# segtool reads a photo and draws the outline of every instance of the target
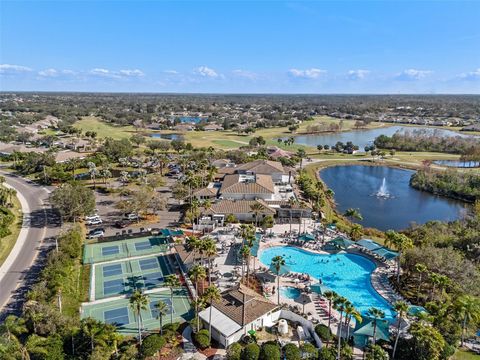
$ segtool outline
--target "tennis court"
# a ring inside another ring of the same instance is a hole
[[[167,314],[162,317],[162,321],[164,325],[169,323],[172,315],[174,322],[182,322],[191,320],[194,314],[189,299],[187,289],[182,287],[174,290],[173,295],[173,301],[171,300],[170,291],[168,290],[147,294],[149,303],[146,310],[142,310],[141,314],[145,331],[155,331],[159,329],[159,323],[158,312],[155,306],[159,301],[166,302],[168,309]],[[120,299],[102,303],[90,303],[82,305],[81,314],[81,318],[91,317],[104,322],[116,325],[119,331],[124,334],[136,334],[138,330],[137,317],[130,307],[129,299]]]
[[[92,292],[95,298],[90,301],[131,293],[135,289],[143,289],[150,290],[162,286],[165,277],[170,273],[165,256],[161,255],[159,256],[154,256],[137,259],[120,261],[113,263],[98,264],[94,265],[95,277],[93,284],[94,288]]]
[[[143,237],[128,239],[107,242],[90,244],[85,245],[84,249],[83,260],[83,264],[90,264],[120,259],[145,255],[164,253],[168,251],[169,247],[169,237],[163,234],[157,236]]]

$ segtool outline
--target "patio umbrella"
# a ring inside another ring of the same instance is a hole
[[[374,329],[374,323],[372,320],[368,320],[361,323],[357,330],[354,331],[354,335],[360,336],[373,337]],[[376,333],[376,340],[382,339],[387,341],[389,340],[388,323],[387,321],[377,320]],[[363,319],[366,320],[366,318]]]
[[[326,286],[320,283],[315,283],[310,286],[311,291],[317,293],[321,295],[323,295],[326,291],[330,291],[330,289]]]
[[[305,305],[312,302],[312,301],[309,295],[305,293],[302,293],[295,301],[303,305],[302,311],[303,315],[305,312]]]
[[[310,241],[314,241],[316,240],[315,236],[314,236],[311,234],[306,233],[299,236],[298,240],[301,241],[305,241],[303,242]]]
[[[341,249],[346,249],[355,244],[355,242],[348,239],[346,239],[342,237],[338,237],[328,242],[327,243],[335,246]]]

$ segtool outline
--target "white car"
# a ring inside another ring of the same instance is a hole
[[[89,232],[87,237],[90,239],[103,237],[105,233],[104,230],[105,229],[99,228],[95,229],[94,229]]]
[[[135,221],[139,219],[139,218],[138,214],[132,213],[130,213],[125,215],[125,219],[126,219],[130,221]]]
[[[102,224],[102,221],[100,217],[101,216],[95,215],[91,216],[89,216],[85,217],[86,226],[87,225],[97,225]]]

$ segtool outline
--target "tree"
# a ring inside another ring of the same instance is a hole
[[[332,306],[335,301],[339,296],[336,292],[329,290],[323,294],[324,298],[326,298],[328,302],[329,306],[328,317],[328,328],[330,331],[331,333],[331,314]]]
[[[302,355],[302,359],[317,359],[318,357],[318,350],[313,344],[306,342],[302,345],[301,344],[300,350]]]
[[[457,299],[456,306],[456,310],[458,314],[462,320],[462,327],[461,346],[463,347],[465,336],[466,331],[468,327],[471,323],[478,323],[480,320],[480,300],[474,296],[468,295],[463,295]]]
[[[342,297],[337,297],[334,302],[334,307],[340,314],[340,319],[338,324],[337,335],[338,340],[337,349],[337,358],[340,359],[341,349],[342,328],[341,323],[342,325],[343,314],[348,301],[346,298]]]
[[[204,329],[202,329],[194,334],[194,339],[197,345],[200,349],[205,349],[209,347],[211,342],[211,337],[208,330]]]
[[[260,350],[259,346],[255,343],[250,343],[244,347],[241,353],[241,360],[259,360]]]
[[[417,360],[440,360],[446,344],[444,339],[436,328],[418,322],[411,325],[410,332],[412,336],[412,343],[413,353],[411,354],[411,358]]]
[[[264,343],[261,348],[259,356],[259,360],[280,360],[281,356],[280,349],[278,345],[271,343]]]
[[[350,208],[345,211],[344,215],[352,221],[354,220],[352,219],[361,220],[359,221],[363,220],[363,217],[360,212],[359,209]]]
[[[142,316],[141,312],[148,309],[148,296],[144,294],[139,290],[135,290],[131,296],[129,300],[130,306],[137,318],[138,333],[138,337],[139,345],[142,346]]]
[[[297,150],[296,155],[300,160],[300,169],[302,169],[303,164],[303,160],[306,156],[306,151],[303,149],[301,148]]]
[[[202,265],[196,264],[189,270],[189,274],[191,281],[195,283],[196,292],[195,305],[195,310],[197,318],[197,331],[199,331],[199,320],[198,315],[199,311],[198,306],[198,295],[199,287],[198,285],[199,281],[204,280],[206,277],[206,271],[205,269]]]
[[[261,211],[264,210],[264,206],[257,202],[253,204],[250,207],[251,210],[254,215],[255,221],[255,227],[259,226],[258,225],[258,216]]]
[[[241,354],[243,349],[241,345],[240,344],[236,342],[237,343],[234,343],[228,347],[226,356],[227,360],[241,360]]]
[[[377,329],[378,321],[384,318],[385,317],[385,313],[381,310],[374,307],[373,307],[368,310],[367,315],[368,316],[372,319],[373,325],[373,345],[377,344],[376,343],[376,333]]]
[[[424,272],[425,274],[428,270],[428,268],[424,265],[426,264],[418,263],[415,265],[415,269],[419,274],[419,278],[417,292],[417,300],[418,302],[421,292],[422,279]]]
[[[217,255],[216,243],[215,242],[211,237],[206,237],[203,241],[203,245],[202,250],[204,255],[206,256],[209,266],[208,272],[209,286],[211,286],[212,282],[211,277],[213,270],[213,264],[214,260]]]
[[[106,347],[111,339],[112,339],[112,335],[115,331],[115,327],[109,324],[105,324],[95,319],[91,318],[85,318],[81,320],[80,327],[80,332],[89,339],[90,347],[90,353],[92,354],[97,346]]]
[[[209,319],[209,339],[211,343],[212,318],[212,314],[213,302],[218,301],[220,300],[221,296],[219,289],[215,286],[214,285],[210,285],[205,291],[203,295],[203,296],[209,304],[210,302]]]
[[[5,319],[0,325],[0,335],[4,335],[10,341],[17,340],[17,337],[27,332],[27,328],[26,328],[24,319],[18,317],[14,315],[8,315]]]
[[[131,142],[127,139],[117,140],[110,138],[106,138],[102,147],[100,151],[111,160],[117,161],[121,158],[128,158],[131,154],[133,150]]]
[[[351,303],[347,302],[346,306],[345,307],[345,325],[347,329],[346,339],[348,340],[350,336],[350,323],[352,318],[355,318],[357,324],[362,322],[362,317],[360,313]]]
[[[388,353],[379,346],[377,345],[373,345],[368,348],[366,352],[366,359],[369,360],[389,360],[389,358]]]
[[[172,274],[165,276],[165,280],[164,282],[165,286],[169,287],[170,291],[170,301],[172,308],[173,306],[173,292],[174,288],[180,287],[180,281],[177,275],[173,274]],[[171,316],[171,323],[173,323],[173,307],[170,312]]]
[[[397,332],[393,349],[392,356],[392,360],[395,359],[395,356],[399,338],[400,338],[400,329],[401,323],[408,310],[408,304],[403,301],[399,301],[394,304],[394,309],[397,314]]]
[[[353,224],[350,229],[349,235],[353,240],[357,240],[360,239],[363,234],[363,227],[359,224]]]
[[[159,326],[160,335],[163,335],[163,316],[167,315],[169,310],[169,307],[164,301],[160,300],[154,305],[155,307],[156,312],[157,310],[157,317],[159,320]]]
[[[398,252],[397,263],[397,284],[400,280],[400,271],[401,255],[405,250],[413,248],[413,243],[410,238],[403,234],[398,233],[392,230],[388,230],[385,234],[386,236],[385,243],[387,246],[391,246],[395,248]]]
[[[286,360],[301,360],[301,354],[300,350],[296,345],[292,343],[288,343],[282,349]]]
[[[149,357],[153,356],[165,346],[166,342],[165,338],[162,336],[158,334],[151,334],[145,338],[142,344],[140,349],[141,353],[144,357]]]
[[[95,197],[93,191],[85,187],[79,183],[74,182],[72,183],[67,183],[62,185],[53,191],[50,196],[50,202],[53,207],[57,208],[62,215],[67,220],[72,220],[74,221],[80,217],[92,213],[95,208]]]
[[[277,278],[277,303],[279,306],[280,302],[280,288],[279,284],[280,278],[280,272],[282,268],[286,264],[285,260],[282,256],[278,255],[279,256],[275,256],[272,260],[272,266],[274,267]]]

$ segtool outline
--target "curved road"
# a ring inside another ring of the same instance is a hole
[[[0,319],[8,313],[16,313],[20,310],[29,287],[38,276],[46,251],[52,244],[51,237],[55,235],[60,227],[59,217],[53,212],[48,204],[49,189],[45,187],[35,184],[15,175],[0,170],[0,175],[5,177],[5,183],[16,190],[24,212],[22,228],[16,244],[0,269]]]

